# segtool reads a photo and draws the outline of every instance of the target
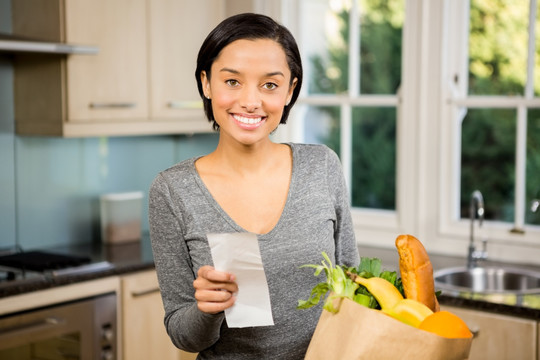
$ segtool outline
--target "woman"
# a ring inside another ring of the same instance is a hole
[[[298,267],[304,264],[321,262],[323,250],[338,264],[356,266],[359,260],[350,216],[347,192],[337,156],[326,147],[319,145],[279,144],[271,141],[270,134],[282,123],[286,123],[289,112],[298,97],[302,81],[302,65],[297,45],[289,31],[268,17],[255,14],[240,14],[225,20],[210,33],[202,45],[197,60],[196,79],[207,117],[219,134],[218,146],[210,154],[181,162],[159,174],[151,186],[149,198],[149,215],[152,244],[165,310],[165,326],[176,347],[192,352],[199,352],[199,359],[302,359],[320,315],[321,307],[305,310],[296,310],[297,300],[308,297],[312,288],[322,280],[313,275],[312,270]],[[248,232],[256,234],[268,283],[274,326],[228,328],[223,310],[233,306],[238,289],[234,275],[214,269],[206,234]]]

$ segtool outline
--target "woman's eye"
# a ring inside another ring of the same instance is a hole
[[[230,86],[233,87],[240,85],[238,84],[240,83],[236,80],[232,79],[228,80],[226,80],[225,83]]]
[[[277,85],[274,83],[265,83],[263,86],[264,89],[269,90],[273,90],[277,88]]]

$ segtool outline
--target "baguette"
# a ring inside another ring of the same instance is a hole
[[[405,296],[406,298],[416,300],[422,303],[428,307],[434,312],[439,311],[439,304],[435,295],[434,287],[433,268],[428,255],[423,245],[418,239],[411,235],[401,235],[397,237],[395,244],[399,255],[399,265]]]

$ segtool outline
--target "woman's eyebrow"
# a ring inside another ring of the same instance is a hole
[[[221,71],[219,72],[229,72],[235,74],[239,74],[240,72],[236,70],[228,68],[223,68],[219,70]]]
[[[219,70],[221,71],[219,72],[228,72],[234,74],[239,74],[241,73],[237,70],[229,68],[223,68]],[[276,72],[271,72],[266,74],[265,76],[269,77],[274,76],[280,76],[285,77],[285,75],[280,71],[274,71]]]
[[[275,75],[285,77],[285,75],[280,71],[274,71],[276,72],[272,72],[265,74],[270,77],[273,76],[277,76]]]

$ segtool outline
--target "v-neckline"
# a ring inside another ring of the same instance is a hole
[[[193,158],[191,164],[191,169],[198,185],[205,196],[212,205],[231,226],[238,232],[251,232],[239,225],[223,208],[214,197],[202,179],[196,167],[195,162],[203,156],[198,156],[200,157]],[[291,195],[294,189],[295,183],[296,161],[295,162],[296,154],[296,149],[292,143],[283,143],[291,148],[291,172],[287,194],[285,202],[280,215],[277,221],[269,231],[265,233],[255,233],[259,239],[269,235],[278,229],[289,206]]]

